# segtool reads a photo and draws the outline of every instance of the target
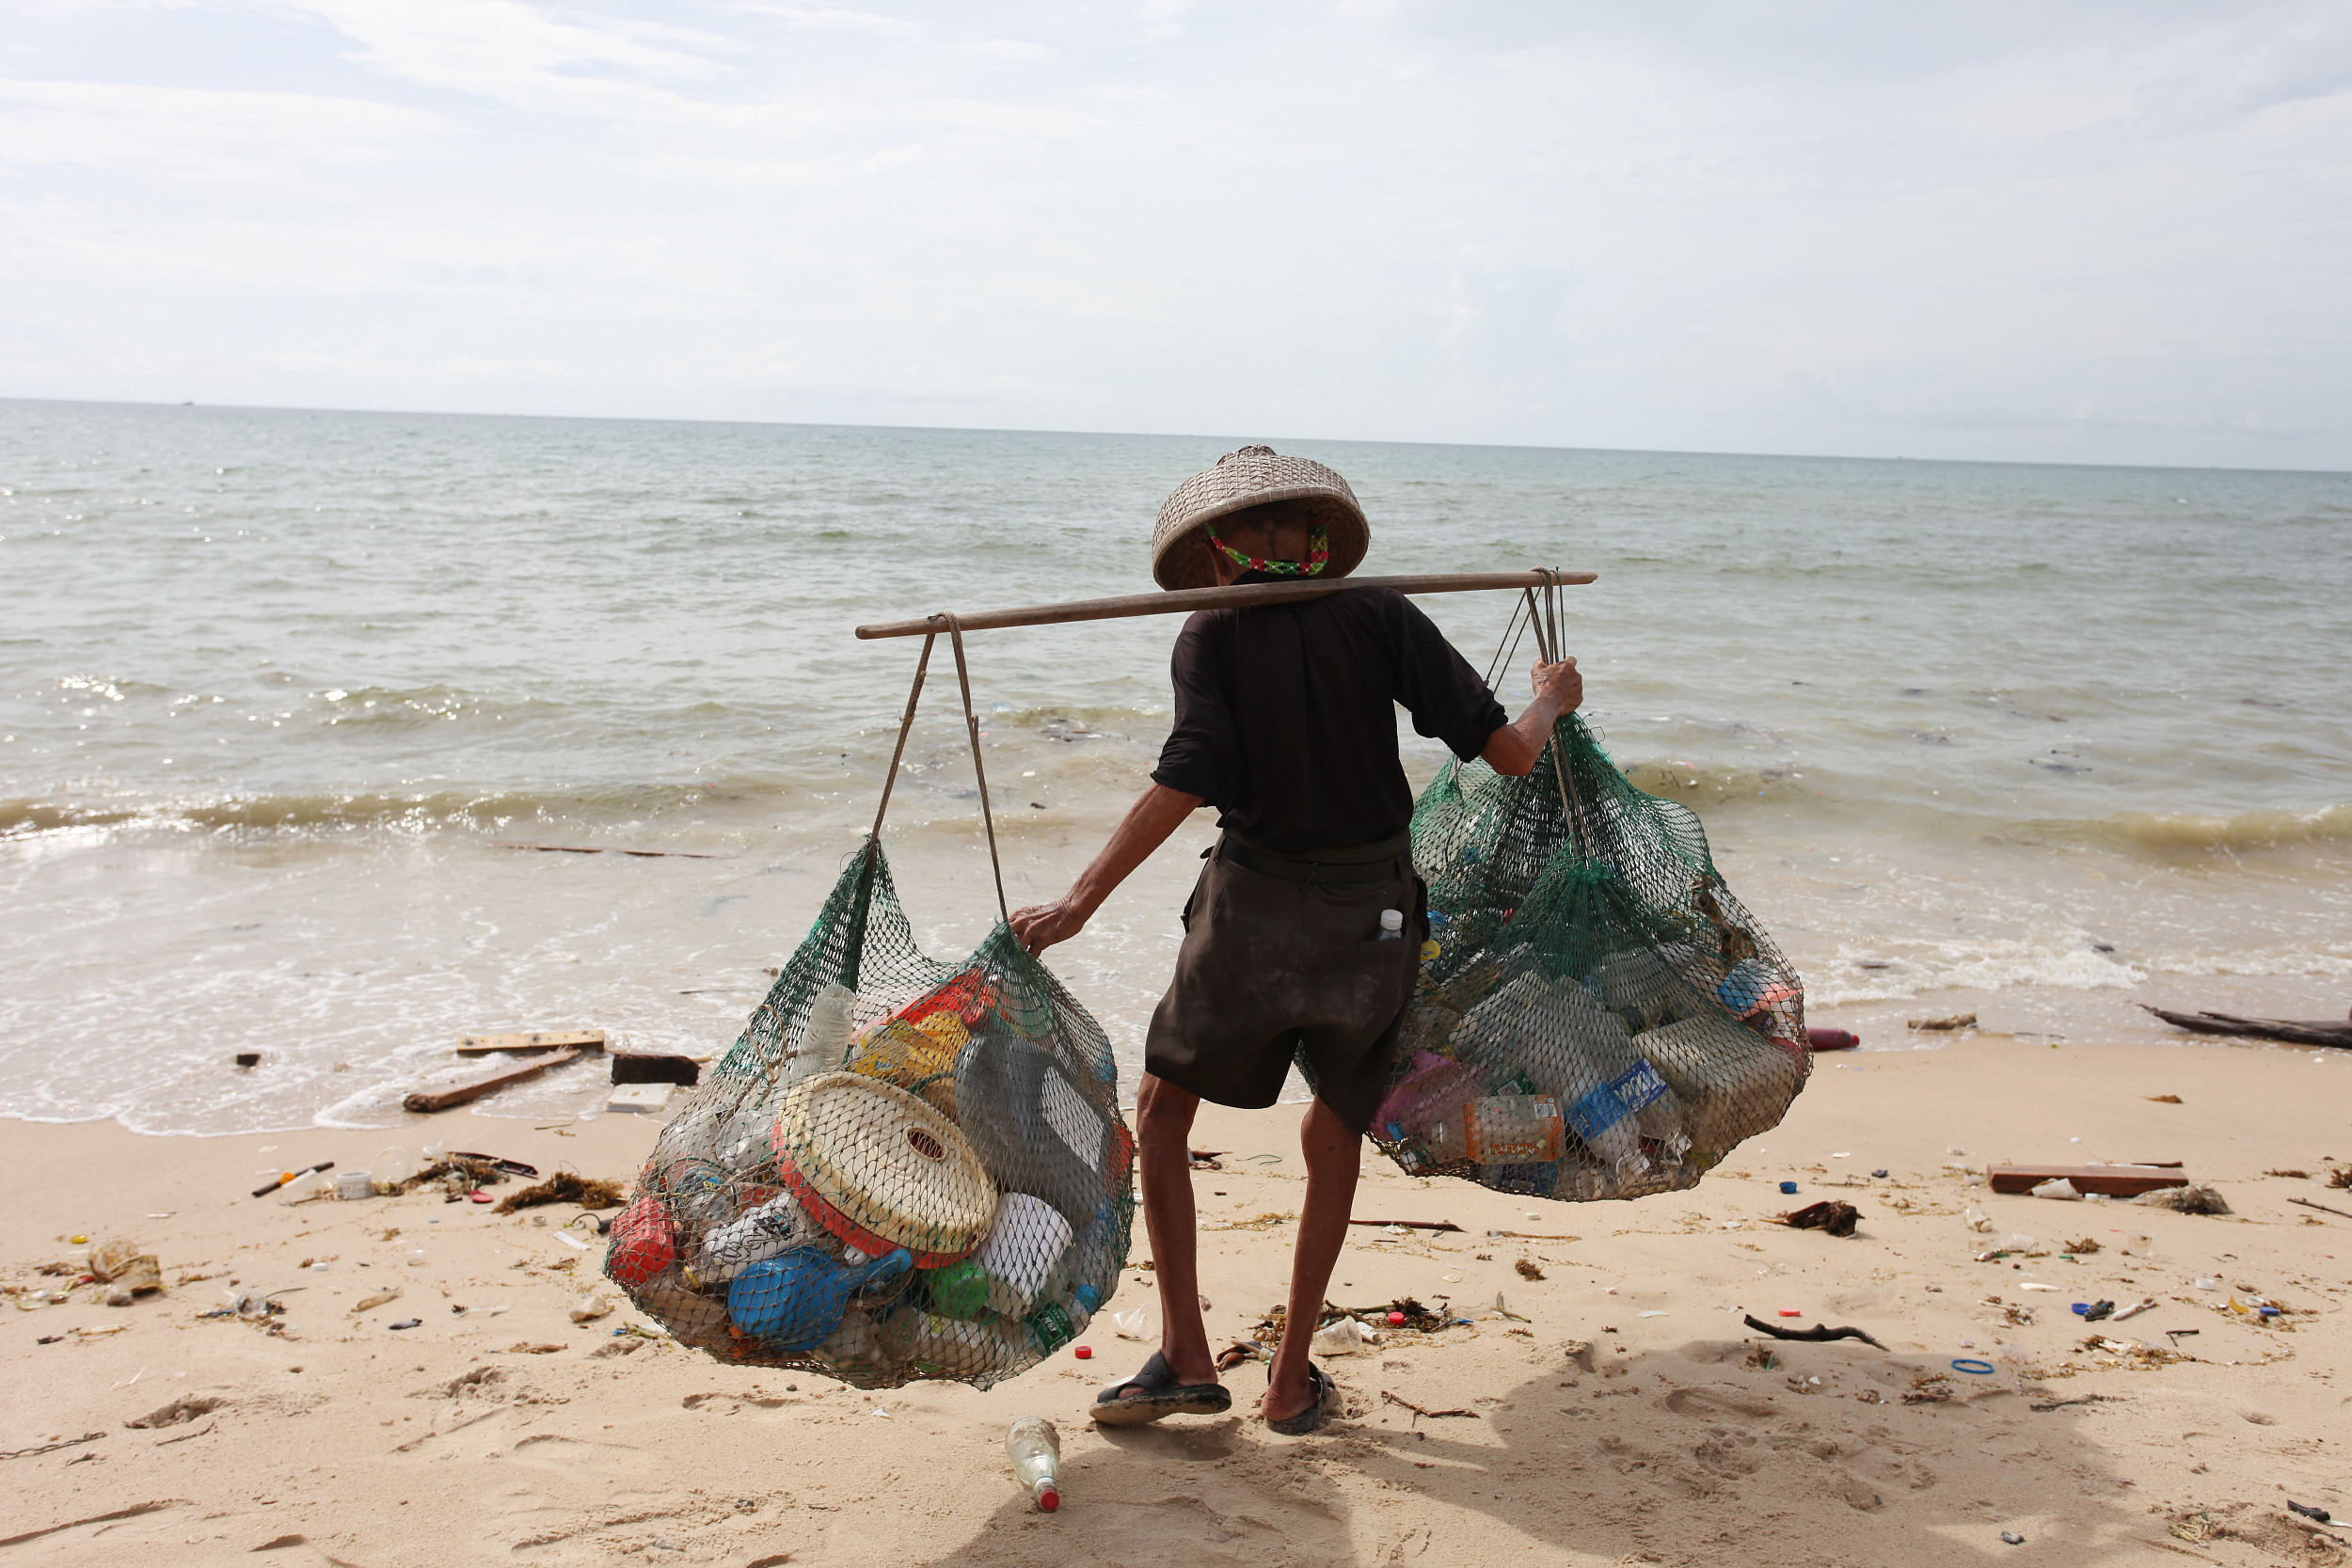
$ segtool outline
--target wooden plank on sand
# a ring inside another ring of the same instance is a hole
[[[2011,1165],[1993,1164],[1988,1170],[1990,1189],[1997,1194],[2024,1194],[2042,1183],[2063,1178],[2079,1192],[2131,1198],[2153,1190],[2188,1185],[2187,1180],[2181,1170],[2141,1165],[2074,1166]]]
[[[463,1036],[456,1049],[460,1055],[476,1055],[495,1052],[535,1051],[572,1047],[599,1052],[605,1049],[606,1036],[602,1030],[571,1030],[501,1033]]]
[[[579,1049],[565,1048],[543,1057],[518,1064],[500,1073],[467,1084],[441,1090],[411,1092],[403,1101],[404,1109],[413,1113],[437,1112],[469,1102],[498,1088],[532,1078],[551,1068],[565,1064],[582,1054]]]
[[[516,841],[494,841],[491,847],[555,853],[586,854],[615,854],[644,858],[683,858],[720,859],[732,857],[713,852],[702,852],[667,849],[652,849],[615,846],[580,846],[534,843]]]

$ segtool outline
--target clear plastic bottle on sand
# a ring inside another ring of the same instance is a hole
[[[1013,1422],[1005,1446],[1019,1481],[1041,1511],[1053,1512],[1058,1508],[1058,1433],[1053,1425],[1041,1418],[1028,1417]]]

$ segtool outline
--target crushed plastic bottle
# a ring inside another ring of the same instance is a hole
[[[1334,1320],[1317,1331],[1311,1340],[1313,1353],[1318,1355],[1335,1356],[1363,1354],[1377,1343],[1377,1337],[1359,1320],[1350,1317]]]
[[[1012,1423],[1005,1446],[1019,1481],[1041,1512],[1053,1512],[1058,1509],[1058,1472],[1059,1446],[1057,1429],[1042,1418],[1025,1417]]]

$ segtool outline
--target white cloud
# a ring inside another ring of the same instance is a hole
[[[453,128],[442,117],[419,109],[315,94],[124,85],[100,82],[0,80],[0,167],[102,169],[158,178],[212,180],[252,177],[300,166],[396,157],[421,141],[444,135]]]
[[[1601,445],[2352,465],[2352,316],[2339,280],[2352,270],[2352,34],[2339,7],[2281,0],[2233,8],[2097,0],[2061,10],[1692,2],[1655,8],[1494,4],[1266,5],[632,4],[630,0],[272,0],[145,10],[19,55],[21,94],[0,89],[0,219],[31,240],[0,259],[0,285],[39,305],[45,325],[0,392],[432,404],[531,410],[935,421],[950,406],[979,423]],[[301,355],[225,335],[248,319],[300,323]],[[193,28],[183,69],[148,40]],[[183,184],[271,174],[199,200]]]

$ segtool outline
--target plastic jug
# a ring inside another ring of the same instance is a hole
[[[749,1265],[729,1286],[728,1314],[746,1334],[762,1339],[770,1350],[786,1353],[815,1348],[834,1334],[852,1294],[913,1269],[913,1256],[903,1248],[857,1265],[847,1265],[815,1247],[803,1247]]]

